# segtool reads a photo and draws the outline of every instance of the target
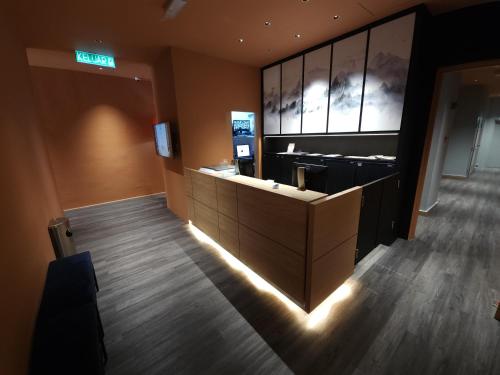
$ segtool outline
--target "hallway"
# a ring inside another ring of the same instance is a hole
[[[357,374],[498,374],[500,370],[500,323],[493,319],[494,302],[500,294],[500,234],[498,230],[500,219],[500,172],[476,172],[468,181],[443,179],[440,195],[441,202],[429,216],[420,218],[417,239],[410,242],[398,240],[390,247],[379,246],[357,266],[355,274],[347,281],[352,295],[334,305],[319,329],[311,330],[306,327],[305,318],[266,293],[257,289],[236,270],[230,268],[214,249],[196,240],[187,227],[164,208],[164,197],[156,196],[67,212],[73,227],[78,250],[91,250],[101,288],[98,298],[106,334],[105,338],[109,355],[108,374],[218,373],[237,374],[246,373]]]

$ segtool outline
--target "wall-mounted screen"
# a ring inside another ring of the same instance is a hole
[[[233,120],[233,137],[236,136],[243,136],[241,135],[253,136],[254,134],[251,124],[250,120]]]
[[[364,32],[334,43],[332,55],[332,68],[330,88],[330,101],[328,127],[328,133],[351,132],[357,132],[360,124],[361,103],[363,90],[363,85],[365,65],[366,47],[368,32]]]
[[[361,131],[396,131],[400,130],[412,47],[415,18],[414,13],[371,29],[364,95],[362,115]]]
[[[303,60],[303,56],[299,56],[282,64],[282,76],[281,99],[281,134],[299,134],[301,131],[301,120],[302,98],[302,82]]]
[[[264,134],[268,135],[273,134],[280,134],[280,105],[281,99],[280,95],[281,75],[281,65],[277,65],[263,71],[263,104]]]
[[[169,123],[160,123],[155,125],[154,124],[155,143],[157,154],[163,157],[168,158],[172,156],[172,152],[170,132],[170,127]]]
[[[303,104],[302,133],[326,133],[327,127],[328,106],[330,67],[331,49],[330,45],[308,53],[304,57],[304,83]]]

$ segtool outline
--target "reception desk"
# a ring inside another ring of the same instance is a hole
[[[265,181],[240,175],[221,177],[190,169],[185,169],[185,186],[188,205],[188,216],[192,223],[254,271],[287,295],[306,311],[310,312],[343,283],[353,272],[354,268],[362,190],[359,186],[331,196],[313,191],[300,191],[295,187],[280,184],[277,190]]]

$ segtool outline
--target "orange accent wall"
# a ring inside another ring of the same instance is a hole
[[[185,198],[182,166],[193,168],[221,163],[223,160],[232,161],[232,146],[231,111],[244,111],[255,112],[257,116],[256,123],[260,129],[260,69],[235,63],[177,48],[171,48],[158,60],[154,67],[155,74],[157,111],[159,120],[176,121],[179,138],[180,154],[175,161],[165,162],[164,174],[169,208],[181,218],[187,220],[187,208]]]
[[[225,159],[232,160],[232,144],[231,111],[248,111],[257,113],[256,125],[260,124],[260,70],[257,68],[234,63],[185,50],[174,48],[172,52],[179,123],[184,166],[197,169],[203,165],[218,164]]]
[[[47,231],[47,225],[50,218],[62,214],[58,201],[45,147],[39,129],[39,122],[36,114],[29,70],[24,47],[16,38],[17,33],[1,8],[0,13],[0,41],[3,57],[0,61],[0,69],[3,73],[0,95],[0,213],[1,217],[0,230],[0,283],[2,290],[0,297],[0,375],[17,375],[27,373],[32,333],[45,278],[48,262],[53,259],[53,251]]]
[[[155,114],[152,85],[149,81],[137,81],[127,78],[107,76],[81,72],[39,67],[31,67],[32,78],[39,111],[42,119],[43,131],[62,207],[66,209],[161,192],[164,191],[161,176],[160,158],[155,153],[152,125],[155,121]]]

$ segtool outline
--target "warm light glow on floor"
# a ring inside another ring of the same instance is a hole
[[[189,228],[191,232],[197,240],[214,248],[218,254],[230,267],[244,275],[257,289],[270,294],[283,303],[295,316],[304,327],[311,330],[316,330],[321,327],[328,319],[331,315],[334,305],[350,297],[353,289],[352,282],[347,281],[321,303],[318,307],[308,314],[295,303],[275,287],[257,274],[221,246],[189,221]]]

